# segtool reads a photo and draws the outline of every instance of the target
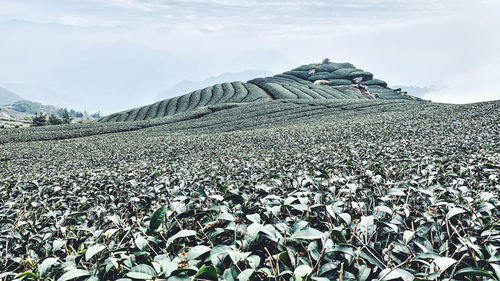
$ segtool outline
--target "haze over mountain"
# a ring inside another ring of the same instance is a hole
[[[19,101],[24,99],[15,93],[7,89],[0,87],[0,105],[11,104],[17,101]]]
[[[19,83],[6,83],[5,86],[22,96],[22,99],[41,103],[46,104],[61,106],[71,106],[71,101],[65,96],[60,94],[55,91],[40,85]]]
[[[4,0],[0,3],[0,35],[4,44],[0,44],[0,83],[37,84],[61,94],[75,107],[110,113],[155,101],[157,93],[185,80],[196,81],[221,73],[263,68],[278,74],[306,61],[318,61],[327,56],[336,61],[349,61],[362,68],[368,69],[397,85],[435,85],[442,89],[440,93],[434,92],[429,99],[451,102],[467,102],[500,98],[496,81],[500,74],[500,37],[495,35],[500,24],[500,1],[437,0],[433,1],[352,0],[332,1],[323,0],[313,1],[214,1],[97,0],[93,1],[75,0],[65,1],[63,6],[60,1]]]
[[[180,82],[171,88],[163,91],[158,94],[156,99],[160,100],[177,96],[181,95],[203,88],[216,84],[219,84],[230,81],[247,81],[256,77],[263,77],[268,76],[273,74],[269,71],[261,70],[245,70],[247,71],[235,72],[229,72],[223,73],[217,76],[213,76],[205,79],[201,81],[196,81],[184,80]]]

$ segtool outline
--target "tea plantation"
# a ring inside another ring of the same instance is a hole
[[[394,90],[387,87],[387,83],[378,79],[373,79],[373,74],[356,68],[351,63],[335,63],[326,61],[320,64],[314,64],[304,65],[290,71],[271,77],[253,79],[245,83],[237,82],[218,84],[183,95],[145,106],[113,114],[102,118],[100,122],[113,122],[145,120],[163,117],[186,112],[202,107],[219,104],[264,101],[280,99],[317,99],[321,100],[328,99],[340,100],[349,99],[395,99],[418,100],[418,98],[410,96],[398,90]]]
[[[128,112],[134,122],[107,122],[0,131],[0,279],[8,280],[248,280],[500,280],[500,102],[455,105],[413,101],[407,97],[395,99],[383,98],[319,98],[321,91],[303,89],[311,98],[288,97],[299,87],[292,83],[270,82],[268,78],[250,83],[255,91],[250,98],[243,90],[252,87],[243,83],[227,83],[177,98],[175,107],[169,107],[170,101]],[[337,79],[335,65],[313,74],[324,80]],[[302,79],[310,79],[306,65],[287,74]],[[159,118],[146,118],[174,110],[182,113]],[[123,121],[130,117],[120,114],[106,120]],[[211,92],[221,103],[207,98],[206,93]],[[371,74],[354,73],[370,80]],[[195,100],[203,101],[204,106],[197,106]]]

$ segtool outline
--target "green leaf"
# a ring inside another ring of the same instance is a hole
[[[212,280],[217,280],[217,273],[216,269],[213,265],[207,266],[203,265],[194,276],[195,280],[196,278]]]
[[[156,276],[156,271],[150,266],[145,264],[141,264],[131,268],[129,272],[125,275],[128,277],[135,279],[147,280],[152,279]]]
[[[456,208],[451,208],[447,214],[447,216],[446,216],[448,219],[452,218],[452,217],[462,213],[464,213],[467,211],[461,208],[458,208],[454,207]]]
[[[393,269],[389,268],[385,268],[379,275],[380,281],[392,280],[401,278],[405,281],[412,281],[415,279],[414,275],[407,271],[400,268]]]
[[[260,215],[256,213],[254,214],[246,215],[246,218],[250,221],[257,224],[260,224],[261,218],[260,220]]]
[[[191,260],[195,259],[211,250],[209,247],[203,245],[199,245],[194,247],[189,251],[187,256],[187,260]]]
[[[107,247],[101,244],[97,244],[88,248],[85,254],[86,261],[88,261],[95,255],[105,249]]]
[[[237,276],[238,281],[248,281],[254,272],[254,269],[247,269],[243,271]]]
[[[59,250],[65,245],[67,241],[65,240],[54,240],[53,245],[52,251],[55,252]]]
[[[374,214],[379,213],[386,213],[392,216],[393,214],[393,213],[392,209],[386,206],[377,206],[373,209],[375,210]]]
[[[413,239],[415,233],[412,231],[406,230],[405,232],[404,230],[403,237],[403,241],[406,246],[411,240],[412,239]]]
[[[20,274],[14,277],[16,278],[13,279],[18,279],[24,277],[31,277],[37,279],[39,279],[39,277],[35,274],[31,272],[27,271],[29,272],[25,272]]]
[[[260,265],[261,259],[260,257],[256,255],[252,255],[247,258],[248,264],[254,269],[258,269],[256,268]]]
[[[172,242],[176,239],[186,237],[192,236],[196,235],[197,232],[192,230],[182,230],[180,231],[171,237],[167,240],[167,244],[166,247],[168,248]]]
[[[406,193],[403,191],[399,189],[395,188],[392,188],[388,190],[387,195],[400,196],[406,196]]]
[[[150,223],[147,231],[149,235],[150,234],[151,234],[159,228],[164,220],[166,215],[166,208],[167,207],[163,206],[154,212],[150,220]]]
[[[135,243],[138,249],[142,251],[144,251],[144,250],[146,247],[148,243],[148,240],[142,237],[143,236],[138,236],[135,241]]]
[[[324,235],[324,233],[320,231],[313,228],[303,228],[295,232],[291,235],[290,239],[303,239],[310,240],[321,239]]]
[[[90,275],[89,271],[80,269],[74,269],[72,270],[71,270],[62,275],[57,281],[65,281],[74,279],[85,276],[89,276]]]
[[[303,265],[305,264],[298,266],[294,271],[294,276],[299,277],[301,278],[306,276],[312,272],[312,268],[308,265]]]
[[[47,271],[49,269],[58,262],[58,258],[53,257],[49,257],[44,260],[43,261],[38,267],[38,274],[41,276],[43,276]]]
[[[457,262],[455,259],[446,257],[439,257],[433,260],[434,264],[436,264],[441,272],[443,272],[445,271],[451,266]]]
[[[339,217],[343,219],[346,224],[349,225],[351,222],[351,218],[350,214],[346,213],[342,213],[338,215]]]
[[[366,281],[368,278],[371,272],[371,268],[363,264],[363,265],[360,266],[359,271],[359,280],[362,281]]]
[[[263,228],[263,225],[257,223],[253,223],[249,226],[248,227],[246,233],[246,240],[250,243],[254,241],[258,236],[259,231]]]
[[[491,272],[480,269],[479,268],[467,267],[468,268],[463,268],[459,270],[456,272],[456,276],[464,274],[464,275],[473,276],[487,276],[493,278],[494,278],[493,274]]]

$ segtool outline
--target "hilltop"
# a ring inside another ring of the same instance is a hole
[[[0,105],[12,104],[12,103],[23,100],[24,99],[15,93],[7,89],[0,87]]]
[[[357,68],[349,63],[334,63],[326,60],[321,63],[303,65],[292,70],[270,77],[252,79],[246,82],[236,81],[217,84],[169,99],[162,100],[153,104],[132,109],[109,115],[101,119],[100,122],[137,121],[151,119],[192,111],[198,108],[213,105],[262,101],[294,99],[309,100],[344,100],[353,99],[376,100],[421,100],[415,97],[410,96],[398,89],[394,90],[388,87],[386,82],[375,78],[372,73]]]

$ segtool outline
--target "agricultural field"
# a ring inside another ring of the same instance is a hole
[[[184,97],[160,102],[153,108],[139,109],[126,113],[147,120],[131,122],[105,122],[22,129],[7,129],[0,132],[0,279],[7,280],[229,280],[500,280],[500,102],[455,105],[398,99],[350,99],[346,91],[314,91],[310,88],[261,81],[256,84],[230,83],[193,93],[190,99]],[[333,74],[317,73],[322,80],[344,76],[372,78],[370,73],[340,72]],[[298,97],[278,99],[260,98],[272,91]],[[294,71],[296,77],[308,78],[309,69],[305,66]],[[179,108],[181,113],[146,119]],[[206,93],[223,101],[221,105],[207,98]],[[326,65],[323,72],[335,73],[336,68]],[[336,93],[337,100],[318,97]],[[296,98],[315,93],[318,98]],[[129,117],[109,117],[125,121]]]
[[[218,84],[183,95],[141,107],[109,115],[99,119],[103,122],[143,121],[187,112],[211,105],[217,105],[229,103],[244,103],[249,102],[288,99],[322,100],[326,99],[341,100],[348,99],[419,100],[421,99],[406,94],[398,89],[391,89],[387,87],[387,83],[379,79],[374,79],[372,73],[357,68],[349,63],[335,63],[327,61],[320,64],[312,64],[304,65],[287,72],[270,77],[258,78],[245,82],[234,82]]]

